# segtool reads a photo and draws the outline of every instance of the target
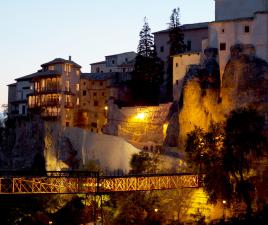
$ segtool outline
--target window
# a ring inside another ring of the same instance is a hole
[[[115,60],[112,60],[112,64],[115,64]]]
[[[98,106],[98,101],[94,101],[94,106]]]
[[[178,65],[180,64],[176,63],[176,67],[180,66]]]
[[[100,72],[100,68],[98,66],[96,69],[97,74],[98,73]]]
[[[110,69],[109,72],[112,72],[112,69]]]
[[[76,91],[78,92],[80,88],[78,83],[77,85],[76,83]]]
[[[25,115],[26,113],[26,106],[24,104],[22,107],[22,114]]]
[[[55,70],[55,69],[54,65],[52,65],[48,67],[48,70],[52,71],[50,70]]]
[[[79,98],[77,98],[76,104],[79,105],[80,103]]]
[[[101,80],[100,85],[101,86],[103,86],[103,82]]]
[[[96,122],[92,122],[91,125],[92,127],[97,128],[97,123]],[[93,130],[92,129],[92,131],[93,131]]]
[[[160,48],[160,52],[164,52],[164,46],[161,46]]]
[[[79,76],[80,75],[80,71],[78,70],[76,70],[76,75]]]
[[[66,91],[70,91],[70,81],[67,80],[66,83]]]
[[[226,43],[220,43],[220,51],[225,51],[226,49]]]
[[[222,33],[226,32],[225,31],[225,29],[222,29]]]
[[[86,83],[86,82],[83,83],[85,87]]]
[[[106,93],[102,92],[102,96],[105,96],[105,94]]]
[[[250,28],[247,24],[244,28],[245,33],[249,33],[250,32]]]
[[[86,90],[83,90],[83,96],[86,96]]]
[[[69,127],[70,123],[68,122],[66,122],[66,127]]]
[[[128,58],[125,58],[125,62],[128,62]]]
[[[187,41],[187,47],[186,45],[187,51],[191,51],[191,41]]]
[[[176,85],[180,84],[179,83],[178,79],[177,81],[176,79]]]
[[[95,92],[94,91],[93,96],[97,96],[97,93]]]

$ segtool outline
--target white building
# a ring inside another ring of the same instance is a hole
[[[226,64],[230,58],[230,49],[232,45],[239,44],[250,44],[254,46],[256,51],[256,56],[268,61],[268,13],[267,9],[268,4],[268,0],[215,0],[216,6],[216,21],[209,24],[208,47],[218,48],[219,52],[219,60],[221,75],[223,74]]]
[[[105,61],[103,61],[95,63],[90,64],[91,66],[91,73],[105,73],[118,72],[122,73],[129,72],[133,71],[135,62],[136,53],[134,52],[124,52],[126,53],[122,53],[113,55],[105,56]]]

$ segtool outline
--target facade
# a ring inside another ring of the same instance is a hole
[[[80,104],[78,112],[75,122],[74,126],[82,127],[91,131],[91,132],[102,133],[107,122],[108,104],[110,100],[115,103],[119,104],[122,102],[126,102],[129,100],[127,95],[128,93],[128,89],[124,82],[132,78],[129,73],[123,73],[113,72],[111,73],[82,73],[81,77],[80,86],[81,87],[80,94]]]
[[[260,12],[267,11],[268,9],[268,0],[215,0],[215,19],[216,21],[227,20],[243,18],[253,17],[255,13],[256,12]]]
[[[201,52],[202,48],[202,41],[208,38],[208,24],[206,21],[205,23],[187,24],[181,26],[181,29],[184,35],[184,40],[186,47],[186,52]],[[154,40],[158,57],[165,62],[167,62],[170,54],[169,35],[169,29],[165,30],[164,30],[153,33],[154,35]]]
[[[9,85],[9,106],[8,110],[11,116],[22,115],[26,115],[34,113],[38,113],[42,118],[59,120],[63,126],[69,126],[73,125],[73,117],[75,108],[79,105],[80,71],[81,66],[72,61],[70,57],[68,60],[57,58],[52,61],[41,65],[42,69],[35,73],[16,79],[17,83]]]
[[[114,72],[125,73],[133,71],[136,54],[135,52],[124,52],[126,53],[122,53],[113,55],[105,56],[105,61],[89,64],[91,65],[91,73],[109,73]]]
[[[108,101],[111,94],[111,89],[110,91],[112,74],[110,73],[84,73],[81,75],[80,88],[81,86],[80,97],[80,105],[79,110],[76,121],[76,126],[85,128],[90,130],[93,132],[99,133],[103,131],[103,127],[107,122]]]
[[[13,117],[22,116],[27,116],[28,111],[27,102],[27,96],[31,93],[32,93],[33,88],[33,84],[30,76],[20,78],[16,79],[17,82],[13,84],[8,85],[8,114]]]
[[[203,55],[199,52],[190,52],[192,53],[188,53],[180,54],[173,56],[173,100],[175,101],[179,101],[181,94],[183,84],[183,80],[185,75],[186,74],[189,67],[193,65],[199,65],[201,61],[201,55]]]
[[[219,60],[221,75],[223,74],[226,65],[230,57],[230,49],[232,45],[239,44],[252,45],[255,47],[256,55],[257,56],[267,61],[268,61],[268,12],[256,12],[253,17],[236,19],[231,20],[217,21],[210,23],[209,28],[209,37],[208,41],[209,47],[217,48],[219,51]]]

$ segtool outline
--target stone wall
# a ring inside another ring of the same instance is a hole
[[[167,123],[167,117],[171,104],[171,103],[166,104],[162,104],[158,106],[136,107],[124,107],[120,108],[116,105],[110,102],[109,106],[108,119],[108,123],[104,130],[108,134],[119,136],[140,149],[145,147],[149,147],[157,145],[162,145],[164,141],[166,135]]]

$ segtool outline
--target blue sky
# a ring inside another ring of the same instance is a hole
[[[0,70],[0,105],[7,103],[7,89],[6,85],[13,82],[15,78],[32,73],[38,70],[41,64],[58,57],[67,59],[70,54],[73,60],[82,66],[82,71],[86,72],[90,70],[89,64],[98,61],[103,60],[105,55],[113,54],[128,51],[136,51],[139,38],[138,34],[143,24],[143,18],[146,16],[153,32],[167,28],[170,14],[173,8],[180,7],[181,11],[181,24],[210,21],[214,20],[214,0],[0,0],[0,26],[1,30],[0,39],[0,59],[1,63]]]

